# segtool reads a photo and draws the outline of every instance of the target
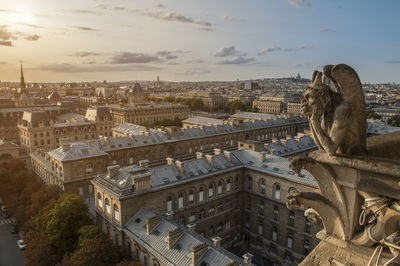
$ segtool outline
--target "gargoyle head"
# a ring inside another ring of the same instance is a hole
[[[300,195],[300,191],[299,193],[296,189],[294,189],[290,191],[287,197],[287,200],[286,205],[288,209],[293,210],[298,210],[300,207],[300,205],[297,200],[297,196]]]
[[[330,87],[322,82],[322,73],[318,71],[314,71],[312,82],[308,86],[305,92],[301,103],[301,107],[302,113],[308,117],[312,115],[317,117],[321,117],[330,107],[332,100],[332,94],[333,92]]]

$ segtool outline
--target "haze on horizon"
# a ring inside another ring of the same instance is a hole
[[[63,1],[41,0],[31,1],[7,0],[0,2],[0,81],[19,81],[19,61],[23,62],[26,80],[30,82],[83,81],[154,80],[158,75],[162,80],[183,81],[228,80],[294,76],[298,73],[309,78],[314,70],[326,64],[345,63],[354,67],[359,74],[362,82],[400,82],[400,57],[398,46],[400,39],[398,13],[400,2],[395,0],[381,2],[370,0],[338,1],[292,0],[198,0],[194,1],[180,0],[77,0]]]

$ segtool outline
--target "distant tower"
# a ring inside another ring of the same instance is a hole
[[[300,73],[298,73],[296,77],[296,79],[301,79]]]
[[[157,83],[159,83],[159,76],[157,76]]]
[[[20,84],[21,92],[25,91],[26,87],[26,84],[24,78],[22,64],[21,62],[21,75]]]

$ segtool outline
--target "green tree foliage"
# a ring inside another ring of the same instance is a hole
[[[88,226],[83,226],[79,231],[79,235],[78,246],[74,253],[72,253],[70,258],[73,265],[80,266],[87,266],[94,265],[92,266],[112,265],[117,263],[122,259],[122,255],[119,251],[118,247],[114,245],[108,237],[101,231],[99,227],[92,225]]]
[[[48,215],[49,219],[47,224],[46,233],[54,245],[64,253],[66,252],[71,253],[76,247],[79,234],[79,230],[82,226],[89,225],[92,223],[88,215],[88,208],[81,197],[75,194],[69,193],[60,198]]]
[[[371,109],[367,109],[366,113],[367,119],[381,119],[381,115],[377,114],[376,112]]]
[[[225,111],[230,113],[233,114],[237,112],[238,111],[254,112],[258,112],[257,108],[252,106],[252,104],[253,103],[249,102],[244,103],[239,100],[235,100],[231,102],[225,107]]]
[[[388,120],[388,124],[395,127],[400,127],[400,115],[395,115],[391,117]]]
[[[187,105],[192,111],[196,110],[197,111],[201,111],[203,108],[203,100],[198,98],[174,98],[170,97],[162,98],[146,97],[146,101],[160,102],[175,103]]]

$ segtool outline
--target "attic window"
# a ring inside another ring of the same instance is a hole
[[[204,173],[203,172],[200,168],[198,171],[198,175],[199,173],[200,175]]]
[[[267,168],[268,167],[265,163],[264,165],[263,163],[262,168]]]
[[[119,183],[119,185],[123,185],[125,182],[125,180],[121,180]]]
[[[164,178],[163,181],[164,183],[168,183],[169,181],[169,179],[168,178]]]
[[[252,162],[251,160],[247,162],[248,165],[252,165],[253,164],[253,160]]]
[[[275,171],[279,171],[279,168],[274,167],[273,170]]]
[[[181,250],[182,246],[181,248],[180,244],[178,244],[174,247],[178,250]]]
[[[115,148],[115,145],[111,145],[111,148]]]
[[[161,234],[160,233],[158,230],[156,230],[152,233],[157,236]]]
[[[123,147],[123,145],[122,144],[118,144],[119,147]]]
[[[175,176],[177,180],[183,179],[182,178],[182,176],[181,175],[177,175]]]
[[[135,221],[136,223],[140,223],[141,221],[140,217],[139,219],[138,217]]]
[[[295,175],[295,172],[291,171],[288,171],[288,174],[293,175]]]

